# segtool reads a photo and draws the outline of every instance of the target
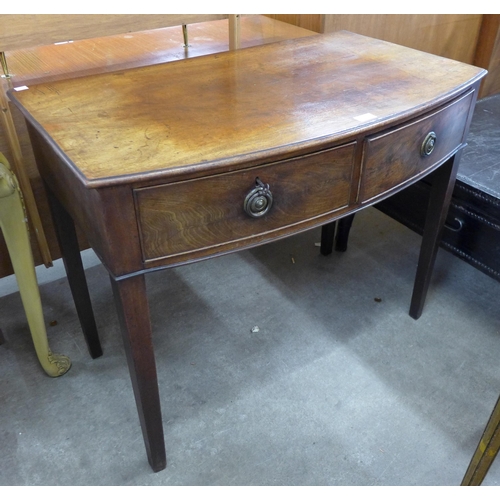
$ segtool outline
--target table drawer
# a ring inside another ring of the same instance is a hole
[[[413,178],[418,176],[438,165],[462,143],[467,118],[474,92],[471,92],[435,112],[417,119],[393,130],[366,138],[364,146],[362,173],[362,179],[359,199],[362,204],[384,193],[397,188]]]
[[[235,246],[241,247],[257,240],[262,241],[262,236],[290,226],[295,226],[348,205],[352,179],[355,142],[346,145],[309,155],[225,174],[151,187],[136,189],[135,194],[143,256],[145,261],[214,248],[213,253]],[[245,210],[244,205],[247,201],[247,210],[259,211],[268,199],[256,190],[258,181],[268,186],[273,200],[268,212],[261,216],[251,216]]]

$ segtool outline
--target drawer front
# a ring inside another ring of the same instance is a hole
[[[347,145],[292,159],[229,173],[135,190],[136,208],[138,215],[143,255],[145,262],[214,247],[213,253],[222,252],[236,242],[241,247],[277,230],[300,224],[348,205],[352,179],[355,142]],[[258,180],[269,187],[273,202],[267,213],[258,217],[249,215],[244,208],[245,202],[259,213],[261,198],[254,190],[258,185]]]
[[[452,103],[429,115],[422,117],[391,131],[368,137],[365,142],[363,155],[362,176],[359,199],[362,204],[374,198],[400,186],[414,178],[424,174],[439,164],[457,148],[462,142],[468,115],[473,95],[472,91]]]

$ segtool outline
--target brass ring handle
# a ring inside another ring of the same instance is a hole
[[[273,203],[273,197],[268,184],[264,184],[257,176],[255,186],[247,195],[244,201],[244,211],[250,216],[254,218],[258,218],[263,216],[268,213]]]
[[[423,142],[421,148],[421,156],[429,156],[433,151],[435,147],[437,136],[435,132],[432,132],[428,133]]]

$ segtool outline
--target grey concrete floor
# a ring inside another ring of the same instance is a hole
[[[105,355],[93,361],[87,353],[66,280],[59,264],[52,270],[38,269],[42,299],[47,325],[52,350],[71,356],[73,367],[59,380],[47,377],[37,363],[17,288],[9,279],[0,280],[0,317],[6,343],[0,347],[0,485],[459,485],[499,393],[500,284],[441,249],[423,316],[416,322],[407,315],[421,237],[371,207],[356,215],[347,252],[321,256],[318,247],[319,229],[258,248],[147,276],[156,351],[168,464],[166,470],[153,474],[147,462],[108,279],[104,268],[87,253],[87,275]],[[500,484],[500,458],[492,467],[483,485]]]

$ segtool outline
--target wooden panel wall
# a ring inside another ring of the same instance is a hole
[[[309,15],[279,15],[272,15],[273,18],[302,26],[306,24],[315,31],[327,33],[339,30],[346,30],[391,42],[469,63],[473,61],[482,18],[481,14],[469,15],[448,14],[432,15],[370,14],[337,14]]]
[[[468,63],[473,62],[482,19],[482,15],[469,15],[447,14],[433,15],[429,14],[421,15],[379,14],[375,15],[325,15],[324,32],[330,32],[343,29],[417,49],[434,54]]]
[[[500,14],[483,15],[483,19],[481,27],[480,36],[476,50],[476,55],[474,60],[474,64],[480,67],[487,69],[489,73],[483,82],[480,95],[483,97],[500,93]]]
[[[318,33],[322,33],[324,28],[324,23],[326,15],[322,14],[267,14],[266,16],[276,20],[284,22],[298,26]]]
[[[325,33],[341,30],[346,30],[384,40],[485,68],[490,72],[482,83],[480,98],[500,92],[500,14],[419,14],[415,15],[401,14],[323,14],[319,15],[289,14],[285,15],[275,14],[269,16],[275,19],[302,26],[320,33]]]

